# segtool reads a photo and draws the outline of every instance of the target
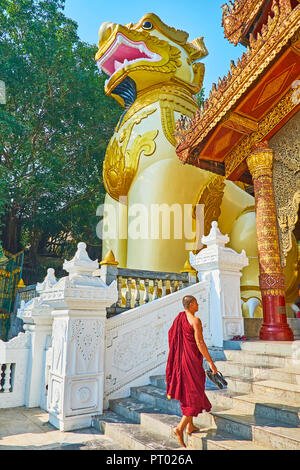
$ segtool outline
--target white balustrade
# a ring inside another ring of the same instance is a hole
[[[182,290],[178,290],[170,294],[145,303],[108,319],[106,323],[105,360],[105,374],[104,405],[106,409],[110,399],[128,396],[130,391],[130,387],[142,385],[149,382],[149,376],[157,374],[164,374],[168,353],[168,331],[177,314],[184,309],[182,302],[184,295],[194,295],[199,303],[199,315],[204,322],[206,328],[206,319],[209,314],[209,282],[203,281],[192,285]]]
[[[7,363],[5,364],[4,377],[4,383],[2,389],[3,392],[6,393],[10,392],[11,386],[11,363]]]
[[[21,333],[16,337],[7,342],[0,340],[0,408],[7,408],[23,406],[25,405],[25,395],[28,377],[27,373],[28,357],[30,350],[30,334],[28,333]]]
[[[0,363],[6,365],[1,369],[0,408],[16,406],[41,406],[49,411],[49,421],[60,430],[66,431],[90,426],[94,415],[101,414],[110,399],[128,396],[131,387],[148,383],[150,375],[164,373],[168,354],[168,331],[177,314],[183,310],[182,300],[185,295],[195,295],[199,305],[198,315],[202,321],[205,342],[209,346],[223,347],[223,340],[234,334],[243,334],[243,323],[239,290],[241,270],[248,262],[244,252],[238,254],[224,246],[230,239],[221,234],[215,221],[209,235],[201,240],[208,246],[195,255],[190,252],[190,263],[198,273],[198,283],[190,273],[163,273],[120,268],[103,264],[99,270],[97,261],[89,260],[85,243],[80,243],[73,259],[63,264],[68,275],[57,281],[53,270],[49,270],[43,283],[36,286],[39,296],[22,305],[17,314],[24,322],[25,331],[6,343],[0,341]]]
[[[120,313],[129,309],[142,305],[151,301],[169,294],[195,283],[196,277],[188,273],[175,273],[151,271],[122,268],[118,268],[114,265],[102,265],[100,270],[96,270],[94,273],[95,276],[100,276],[104,282],[110,282],[117,279],[118,300],[115,306],[111,306],[108,310],[109,316]]]

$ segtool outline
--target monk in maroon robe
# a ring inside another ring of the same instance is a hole
[[[194,296],[184,296],[183,301],[184,311],[180,312],[169,331],[169,353],[166,370],[167,394],[168,398],[181,401],[181,408],[183,416],[179,425],[173,430],[178,440],[182,446],[186,447],[183,438],[183,431],[187,426],[187,435],[200,429],[193,425],[193,418],[203,411],[211,411],[211,405],[205,393],[205,372],[203,366],[203,356],[207,359],[214,374],[217,373],[217,369],[210,356],[203,338],[202,327],[200,319],[194,316],[199,307],[197,301]]]

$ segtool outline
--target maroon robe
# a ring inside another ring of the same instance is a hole
[[[188,321],[184,310],[175,319],[168,333],[169,341],[169,353],[166,370],[167,394],[168,398],[179,400],[181,403],[181,409],[184,416],[196,416],[204,410],[211,411],[211,404],[205,393],[205,372],[203,366],[203,357],[197,346],[194,335],[194,330]]]

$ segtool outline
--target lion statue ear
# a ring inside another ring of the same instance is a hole
[[[200,59],[208,55],[208,51],[204,43],[204,41],[203,37],[199,37],[190,42],[186,44],[190,58],[193,61]]]
[[[194,74],[194,78],[193,83],[198,86],[199,90],[200,91],[203,85],[205,70],[205,66],[203,63],[199,62],[192,65]]]

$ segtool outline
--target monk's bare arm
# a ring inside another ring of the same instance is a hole
[[[193,322],[194,334],[196,343],[199,350],[208,362],[214,374],[218,371],[209,353],[206,345],[204,341],[203,334],[202,324],[200,319],[196,317],[194,317]]]

